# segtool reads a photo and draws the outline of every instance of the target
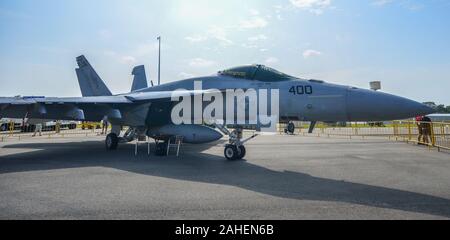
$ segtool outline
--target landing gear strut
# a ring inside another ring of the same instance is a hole
[[[216,125],[217,128],[224,133],[224,134],[229,136],[229,142],[230,143],[225,146],[224,155],[226,159],[231,161],[234,160],[239,160],[244,158],[246,154],[246,149],[244,145],[246,142],[254,138],[259,135],[255,134],[247,139],[242,140],[243,138],[243,131],[242,127],[238,127],[231,132],[223,126],[220,126]]]

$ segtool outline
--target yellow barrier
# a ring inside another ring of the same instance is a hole
[[[406,141],[438,148],[438,150],[445,149],[450,150],[450,123],[439,122],[427,123],[423,122],[419,123],[415,121],[395,121],[382,124],[358,123],[347,123],[347,126],[333,126],[323,123],[317,123],[316,127],[313,133],[316,136],[344,136],[352,138],[356,136],[364,138],[367,137],[384,137],[400,141]],[[296,129],[296,134],[306,135],[309,128],[309,123],[294,122]],[[279,124],[279,132],[283,133],[286,124]]]
[[[42,136],[44,137],[51,138],[55,137],[55,138],[75,136],[97,136],[106,135],[104,131],[103,133],[101,128],[96,127],[102,125],[99,123],[89,123],[92,127],[85,127],[89,125],[84,125],[85,129],[82,128],[83,124],[79,124],[73,127],[68,125],[63,125],[58,121],[52,126],[43,126],[42,131]],[[34,137],[36,129],[36,126],[32,125],[27,126],[18,128],[17,125],[14,125],[14,122],[9,122],[7,131],[0,132],[0,141],[3,142],[12,139],[20,140]],[[111,131],[111,125],[109,125],[107,131]]]
[[[435,147],[439,149],[445,149],[450,150],[450,123],[438,122],[426,122],[404,121],[397,121],[397,127],[396,136],[400,137],[408,141],[417,143],[423,145],[427,145],[431,147]]]

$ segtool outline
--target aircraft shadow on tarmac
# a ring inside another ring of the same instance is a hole
[[[180,180],[233,186],[252,191],[277,197],[302,200],[329,201],[339,202],[428,214],[450,218],[450,200],[429,195],[357,183],[348,182],[316,177],[307,174],[287,171],[281,172],[275,171],[244,161],[226,161],[223,157],[202,153],[207,148],[215,145],[188,146],[184,148],[182,158],[147,156],[146,147],[142,146],[138,157],[133,156],[134,145],[122,145],[119,150],[112,152],[103,151],[102,142],[84,142],[82,143],[66,143],[44,144],[37,143],[5,145],[4,149],[13,149],[24,148],[38,150],[30,152],[8,155],[0,157],[0,174],[18,172],[103,166],[145,175]]]

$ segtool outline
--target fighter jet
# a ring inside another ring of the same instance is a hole
[[[76,71],[83,97],[64,98],[46,97],[0,97],[0,117],[19,118],[26,116],[30,118],[87,121],[100,121],[106,117],[112,125],[111,133],[106,137],[105,143],[107,150],[114,150],[118,148],[119,143],[130,142],[141,136],[146,136],[157,140],[156,151],[157,155],[165,155],[168,140],[181,136],[184,143],[201,144],[216,141],[229,134],[230,141],[225,147],[224,154],[226,159],[231,160],[242,159],[246,153],[244,143],[249,140],[242,137],[242,128],[248,126],[249,118],[245,122],[236,123],[236,111],[229,112],[226,108],[230,98],[226,93],[240,89],[244,96],[244,103],[233,102],[236,95],[232,96],[232,107],[238,105],[246,111],[258,104],[247,99],[249,89],[259,93],[265,91],[278,93],[277,105],[270,105],[266,113],[275,113],[276,121],[282,123],[293,121],[310,121],[312,129],[317,121],[330,122],[361,121],[384,121],[402,119],[433,113],[434,110],[420,103],[401,97],[381,92],[328,83],[324,81],[305,79],[288,75],[263,65],[249,65],[236,67],[221,71],[213,75],[182,80],[156,86],[148,87],[144,67],[140,66],[133,69],[134,80],[131,92],[114,96],[83,55],[77,58],[78,67]],[[192,101],[186,105],[193,105],[194,113],[200,109],[200,113],[221,95],[224,99],[219,102],[226,107],[214,113],[223,119],[223,125],[215,123],[207,125],[204,119],[195,119],[190,123],[174,121],[173,113],[182,99],[191,97],[209,100],[200,102]],[[230,122],[235,123],[232,132],[226,127]],[[121,130],[124,125],[129,129],[122,134]],[[202,88],[197,90],[199,82]],[[258,106],[257,113],[262,113]],[[258,120],[256,126],[261,127]],[[257,95],[259,101],[262,95]]]

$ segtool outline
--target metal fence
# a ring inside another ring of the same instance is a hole
[[[354,137],[383,137],[399,141],[411,142],[431,147],[435,147],[439,150],[444,149],[450,150],[450,123],[438,122],[429,123],[412,121],[392,121],[394,122],[382,123],[348,123],[344,126],[332,126],[332,124],[321,123],[317,123],[312,135],[321,136],[343,136],[351,138]],[[299,122],[293,122],[296,127],[295,134],[308,135],[309,123]],[[279,124],[278,129],[280,134],[284,132],[287,124]]]
[[[429,123],[429,122],[403,121],[394,121],[394,135],[401,138],[406,141],[437,148],[450,150],[450,123],[438,122]]]
[[[6,129],[0,129],[0,143],[9,140],[21,140],[23,139],[37,137],[37,136],[51,138],[77,136],[96,136],[101,135],[106,133],[107,131],[103,130],[101,123],[80,123],[72,125],[66,125],[57,123],[51,126],[41,125],[22,126],[18,125],[13,122],[9,122]]]
[[[388,124],[384,124],[358,123],[352,123],[348,122],[344,126],[337,124],[317,123],[312,134],[318,135],[320,136],[324,135],[335,136],[376,136],[385,137],[394,136],[394,128],[392,123]],[[293,122],[296,130],[294,134],[307,135],[310,125],[308,122]],[[279,124],[278,131],[279,129],[279,133],[284,133],[284,129],[286,128],[287,124]]]

